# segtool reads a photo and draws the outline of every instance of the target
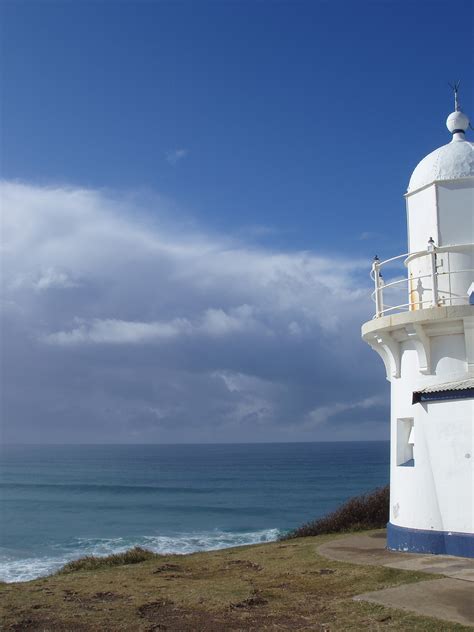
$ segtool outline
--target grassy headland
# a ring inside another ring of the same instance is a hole
[[[94,562],[91,558],[69,565],[56,575],[24,583],[0,585],[2,630],[19,631],[66,632],[172,631],[176,632],[273,631],[283,630],[320,631],[403,630],[432,632],[437,629],[446,632],[466,629],[459,625],[444,623],[371,604],[351,601],[354,595],[401,584],[429,579],[425,574],[378,567],[360,566],[327,560],[317,554],[318,546],[329,539],[341,536],[325,535],[181,556],[161,556],[139,550],[122,557],[115,556]]]

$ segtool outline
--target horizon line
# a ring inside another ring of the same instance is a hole
[[[245,442],[175,442],[153,443],[148,442],[144,443],[135,442],[133,443],[118,442],[112,443],[103,442],[85,443],[32,443],[8,442],[0,444],[0,448],[16,446],[20,447],[47,446],[51,447],[60,446],[117,446],[178,446],[213,445],[217,446],[230,445],[277,445],[300,444],[331,443],[389,443],[390,439],[356,439],[352,440],[330,440],[308,441],[267,441]]]

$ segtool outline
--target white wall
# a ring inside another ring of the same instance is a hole
[[[439,245],[442,246],[474,243],[474,188],[472,180],[462,180],[455,182],[437,183],[438,222],[439,226]],[[460,304],[460,297],[465,297],[468,289],[474,278],[474,273],[470,272],[458,273],[450,276],[439,277],[440,285],[440,298],[455,297],[456,304]],[[450,253],[439,257],[443,260],[440,272],[446,270],[453,271],[470,270],[474,269],[474,249],[463,253]]]
[[[428,239],[432,237],[438,246],[460,245],[474,243],[474,180],[468,179],[455,182],[438,182],[407,197],[407,211],[409,246],[409,253],[427,249]],[[438,282],[440,304],[450,304],[459,305],[467,302],[467,291],[474,279],[474,248],[462,252],[437,254]],[[431,269],[429,257],[422,257],[410,263],[408,267],[408,278],[425,277],[419,281],[409,281],[409,301],[414,304],[412,308],[417,309],[429,307],[429,303],[416,306],[418,301],[429,301],[433,298],[430,274]]]
[[[436,513],[441,517],[440,530],[474,534],[474,400],[460,400],[432,402],[418,405],[416,420],[422,432],[422,443],[420,450],[419,466],[425,470],[423,477],[433,488],[437,504]]]
[[[438,244],[438,227],[435,185],[432,185],[408,197],[407,198],[408,248],[410,253],[428,249],[428,240],[432,237]],[[429,305],[424,301],[432,301],[432,288],[431,279],[429,276],[420,280],[409,281],[409,294],[408,301],[412,304],[414,309],[420,309]],[[415,279],[420,276],[429,275],[430,269],[430,260],[426,257],[420,257],[410,263],[408,267],[408,276]],[[423,303],[418,306],[419,301]]]
[[[417,353],[412,342],[402,342],[401,377],[391,381],[391,495],[390,520],[393,524],[408,528],[474,533],[474,401],[470,399],[411,404],[413,391],[433,383],[441,383],[466,372],[466,357],[463,334],[433,336],[431,340],[432,356],[436,375],[427,376],[420,374]],[[397,458],[405,448],[397,443],[408,439],[400,429],[399,419],[413,419],[414,433],[414,467],[397,465]]]
[[[463,334],[450,334],[452,335],[434,336],[430,337],[431,347],[431,360],[433,372],[439,377],[439,382],[446,382],[458,379],[467,371],[465,341]]]
[[[414,252],[426,249],[430,236],[438,243],[438,225],[436,199],[436,189],[434,184],[433,184],[406,198],[407,206],[408,240],[408,248],[409,252]]]
[[[460,181],[449,183],[437,183],[438,214],[439,232],[439,245],[448,245],[470,243],[474,242],[474,192],[473,181]]]

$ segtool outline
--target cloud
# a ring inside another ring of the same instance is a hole
[[[374,240],[380,238],[380,234],[374,231],[365,231],[361,233],[360,233],[358,237],[358,239],[363,241],[368,240]]]
[[[166,160],[170,165],[174,166],[181,160],[187,156],[190,150],[183,148],[171,150],[166,152]]]
[[[10,285],[15,288],[26,287],[32,288],[40,292],[50,289],[62,289],[78,287],[80,285],[79,281],[74,279],[65,271],[59,270],[53,266],[43,270],[38,271],[35,275],[36,276],[20,274],[13,278]]]
[[[311,429],[321,424],[325,423],[330,419],[337,416],[341,413],[348,411],[361,410],[366,410],[372,408],[382,408],[386,402],[384,397],[380,395],[375,395],[377,396],[368,397],[358,401],[350,402],[336,402],[329,405],[319,406],[312,410],[307,415],[307,419],[304,425],[305,429]]]
[[[360,341],[360,324],[371,316],[366,263],[340,253],[324,256],[308,251],[284,251],[256,246],[238,234],[222,236],[204,228],[191,230],[179,219],[174,203],[163,198],[68,187],[43,187],[6,181],[0,186],[3,206],[3,254],[4,300],[2,311],[4,439],[12,441],[244,441],[348,438],[363,427],[369,437],[385,436],[386,388],[383,371],[376,355]]]
[[[41,336],[42,341],[51,344],[61,345],[92,344],[128,344],[157,343],[181,336],[203,335],[214,336],[223,336],[244,330],[251,327],[258,327],[258,323],[251,317],[252,309],[245,305],[233,309],[228,313],[221,309],[208,309],[197,322],[192,323],[185,318],[176,318],[167,322],[136,322],[113,319],[94,319],[90,321],[83,321],[77,318],[78,326],[69,331],[60,331]]]
[[[147,342],[154,342],[171,339],[179,335],[190,331],[192,325],[185,319],[175,319],[169,322],[153,322],[149,323],[139,322],[130,322],[113,319],[94,319],[88,322],[82,322],[78,318],[80,325],[70,331],[61,331],[45,335],[40,338],[45,342],[58,345],[74,345],[83,343],[108,344],[139,344]]]

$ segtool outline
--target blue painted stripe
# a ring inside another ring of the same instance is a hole
[[[425,530],[413,529],[401,527],[388,522],[387,529],[387,548],[393,550],[423,553],[442,554],[465,557],[474,558],[474,534]]]

